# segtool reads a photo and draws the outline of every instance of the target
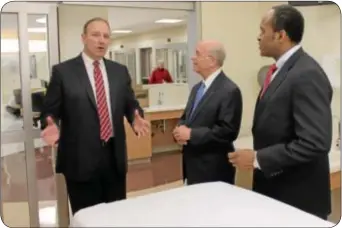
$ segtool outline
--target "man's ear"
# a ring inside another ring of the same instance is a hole
[[[285,30],[282,30],[277,33],[278,35],[278,40],[283,41],[287,38],[287,32],[286,34]]]
[[[81,35],[81,39],[84,45],[86,37],[86,36],[83,32]]]

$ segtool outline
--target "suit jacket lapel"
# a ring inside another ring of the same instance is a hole
[[[83,84],[83,85],[86,90],[88,96],[95,109],[97,109],[96,101],[95,98],[93,90],[90,82],[88,76],[87,70],[81,55],[80,55],[75,59],[77,63],[76,71],[77,69],[77,74],[80,80],[81,84]]]
[[[253,124],[254,125],[256,124],[257,120],[262,114],[265,109],[266,106],[268,101],[276,91],[281,84],[285,79],[288,72],[292,67],[298,59],[304,52],[303,51],[301,47],[298,51],[297,51],[288,59],[280,70],[270,84],[262,97],[260,99],[260,93],[259,93],[256,104],[255,110],[255,114]]]
[[[189,119],[189,124],[190,124],[195,120],[197,116],[205,105],[210,99],[211,97],[215,92],[220,83],[222,77],[225,77],[222,72],[217,76],[217,77],[212,83],[211,85],[207,90],[198,104],[191,117],[189,115],[190,121]],[[197,89],[196,91],[195,95],[196,97]],[[192,106],[194,101],[193,99]],[[191,113],[191,110],[190,111]]]
[[[257,114],[258,114],[257,111],[259,110],[260,96],[262,91],[262,87],[259,92],[257,97],[255,106],[254,111],[253,119],[253,123],[252,130],[254,127],[256,122]]]
[[[186,109],[185,113],[186,111],[186,120],[189,120],[191,111],[192,110],[192,106],[193,106],[197,91],[199,87],[199,84],[195,85],[195,86],[190,95],[189,100],[188,102],[185,111]]]

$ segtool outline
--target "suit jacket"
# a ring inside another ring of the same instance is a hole
[[[256,169],[254,175],[254,190],[313,214],[327,216],[330,212],[330,186],[328,153],[331,147],[332,137],[332,116],[330,104],[332,97],[332,88],[326,75],[317,62],[300,48],[290,57],[270,84],[263,97],[257,100],[254,116],[254,121],[252,130],[254,142],[254,148],[257,152],[257,159],[262,171]]]
[[[46,127],[46,116],[52,116],[56,122],[60,121],[60,136],[57,157],[56,168],[56,172],[62,173],[69,179],[80,181],[84,181],[93,178],[100,164],[101,154],[100,126],[95,97],[89,79],[82,57],[79,55],[77,57],[56,65],[52,69],[52,76],[47,90],[42,113],[42,127]],[[126,139],[124,125],[124,116],[132,125],[135,110],[138,109],[142,116],[143,112],[138,103],[131,87],[131,79],[126,67],[118,63],[104,59],[105,66],[107,71],[110,95],[114,138],[113,152],[119,174],[125,175],[127,171]]]
[[[228,162],[227,153],[234,150],[233,142],[237,137],[239,133],[242,115],[242,97],[239,87],[222,72],[221,72],[213,82],[201,99],[201,100],[190,119],[190,115],[197,91],[200,87],[200,83],[194,86],[192,90],[186,107],[184,113],[181,118],[180,123],[191,128],[191,137],[187,144],[183,148],[183,174],[188,184],[215,181],[222,181],[232,183],[234,182],[235,170],[233,166]]]

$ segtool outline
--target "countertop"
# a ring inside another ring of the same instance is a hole
[[[184,110],[186,105],[184,104],[182,105],[160,105],[152,106],[144,108],[144,111],[147,113],[160,112],[169,111],[173,111]]]

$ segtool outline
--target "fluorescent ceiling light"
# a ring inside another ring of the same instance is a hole
[[[177,19],[161,19],[154,22],[157,23],[178,23],[182,21],[183,20]]]
[[[125,33],[123,34],[127,33],[131,33],[133,31],[129,30],[113,30],[112,33]]]
[[[42,28],[28,28],[28,32],[33,33],[46,33],[47,31],[48,30],[44,27],[40,27]]]
[[[43,17],[36,20],[37,24],[38,23],[46,24],[46,20],[47,22],[46,17]]]

